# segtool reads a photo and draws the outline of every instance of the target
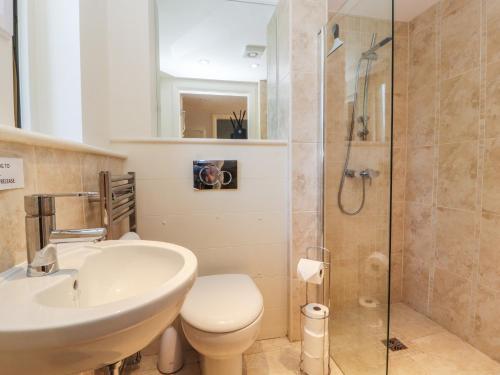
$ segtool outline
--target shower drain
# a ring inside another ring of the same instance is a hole
[[[382,340],[382,343],[390,349],[388,350],[394,351],[398,351],[408,349],[406,345],[402,343],[399,339],[395,338],[391,338],[388,340]]]

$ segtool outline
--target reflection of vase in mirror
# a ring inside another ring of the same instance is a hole
[[[247,139],[247,130],[245,129],[235,129],[235,130],[231,136],[232,139]]]

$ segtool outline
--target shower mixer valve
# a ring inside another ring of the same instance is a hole
[[[358,174],[356,170],[350,169],[346,169],[344,173],[346,177],[353,178],[358,177],[355,175],[357,175],[363,179],[369,179],[370,185],[372,184],[372,180],[380,175],[380,172],[369,168],[363,170],[361,170]]]
[[[373,178],[378,177],[380,174],[380,172],[375,170],[371,169],[368,168],[363,170],[359,173],[360,177],[364,179],[369,179],[370,186],[372,183]]]
[[[346,169],[344,172],[345,176],[348,177],[352,178],[356,177],[356,171],[351,169]]]

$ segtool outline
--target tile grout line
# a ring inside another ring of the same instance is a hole
[[[405,103],[406,111],[405,138],[404,147],[405,147],[404,156],[403,198],[402,227],[401,269],[400,280],[400,299],[404,301],[404,278],[405,268],[404,264],[405,252],[406,230],[406,186],[408,175],[407,167],[408,155],[408,139],[409,117],[409,91],[410,69],[410,25],[409,21],[406,25],[405,35],[407,39],[406,68],[406,83],[405,92],[406,98]]]
[[[475,333],[475,320],[477,312],[477,293],[480,280],[480,263],[482,220],[483,194],[486,157],[486,122],[485,117],[486,99],[487,95],[486,90],[487,44],[487,4],[485,0],[480,1],[481,14],[480,27],[480,100],[479,139],[477,153],[478,163],[477,167],[476,196],[476,206],[475,225],[476,253],[473,260],[473,272],[470,293],[470,298],[471,304],[469,314],[469,341],[471,341]]]
[[[437,6],[435,17],[435,47],[436,80],[437,84],[436,88],[435,105],[434,135],[433,152],[433,178],[432,185],[433,189],[432,194],[431,229],[431,239],[433,254],[429,270],[428,280],[427,303],[427,315],[431,317],[432,311],[432,300],[434,289],[434,284],[435,270],[438,256],[437,243],[437,210],[438,200],[439,178],[439,151],[440,119],[441,83],[441,67],[442,21],[442,3],[440,2]]]

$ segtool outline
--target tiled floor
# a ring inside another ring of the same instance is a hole
[[[408,346],[407,350],[390,353],[390,375],[500,375],[500,364],[480,352],[456,336],[450,333],[432,321],[403,304],[392,305],[391,336],[396,336]],[[299,374],[297,370],[300,352],[300,343],[291,343],[285,338],[257,341],[245,354],[244,359],[247,375],[292,375]],[[368,339],[362,349],[364,351],[361,359],[358,351],[347,347],[344,342],[345,351],[336,351],[339,355],[339,361],[346,375],[385,375],[384,347],[378,339],[373,341]],[[156,356],[144,356],[140,369],[128,373],[135,375],[157,375],[156,362]],[[177,374],[182,375],[199,375],[198,356],[192,351],[187,353],[185,367]],[[343,375],[338,369],[334,368],[331,375]]]
[[[390,375],[500,375],[500,364],[432,321],[403,304],[397,304],[392,306],[391,329],[392,336],[396,336],[408,346],[407,350],[391,353],[390,360]]]
[[[404,304],[394,304],[391,308],[391,337],[396,337],[406,345],[409,349],[396,352],[389,352],[389,375],[500,375],[500,364],[482,353],[458,337],[452,334],[428,318],[416,312]],[[386,375],[386,350],[381,341],[386,337],[386,312],[355,308],[349,311],[339,312],[335,315],[335,320],[332,326],[332,333],[334,337],[332,346],[334,358],[341,369],[346,375]]]
[[[245,354],[244,359],[244,363],[246,370],[246,375],[297,375],[300,355],[300,343],[290,343],[287,338],[278,338],[269,340],[257,341]],[[184,368],[175,375],[199,375],[198,357],[195,352],[190,351],[186,355]],[[135,375],[155,375],[160,374],[156,368],[156,356],[144,356],[140,369],[128,373]],[[341,375],[343,374],[336,367],[332,371],[332,375]]]

